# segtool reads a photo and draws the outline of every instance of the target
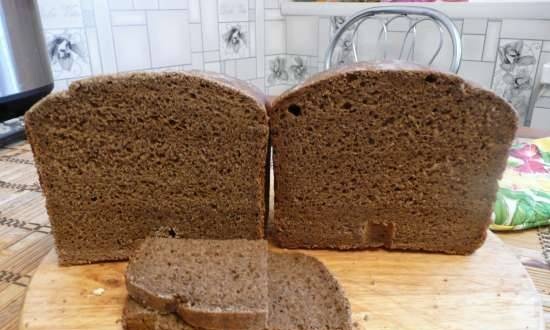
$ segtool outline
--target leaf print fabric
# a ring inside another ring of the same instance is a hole
[[[492,217],[493,222],[490,227],[493,230],[521,230],[550,224],[550,137],[542,139],[535,140],[530,143],[520,143],[513,145],[510,151],[506,170],[500,183]]]

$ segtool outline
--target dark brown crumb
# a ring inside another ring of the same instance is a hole
[[[270,113],[270,125],[274,156],[275,186],[275,213],[268,230],[273,240],[285,248],[316,248],[361,249],[371,247],[421,250],[468,255],[484,242],[497,187],[497,182],[504,169],[508,150],[517,126],[516,114],[509,104],[491,92],[475,86],[456,76],[416,66],[391,63],[353,65],[322,73],[276,99]]]
[[[263,237],[264,223],[264,186],[268,136],[267,116],[264,99],[241,83],[197,73],[137,73],[119,76],[102,76],[73,83],[67,92],[52,94],[33,107],[26,115],[27,136],[32,147],[61,264],[75,264],[126,259],[139,240],[161,229],[171,229],[164,234],[188,238],[230,239],[235,238],[257,239]]]

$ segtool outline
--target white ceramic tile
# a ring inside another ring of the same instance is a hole
[[[249,82],[263,92],[265,91],[265,83],[264,79],[252,79],[254,80],[250,80]]]
[[[550,109],[544,108],[534,108],[532,117],[530,127],[541,129],[550,129]]]
[[[111,22],[113,26],[124,25],[146,25],[146,17],[144,11],[115,11],[111,13]]]
[[[265,0],[264,3],[265,8],[267,9],[276,8],[280,8],[279,1],[277,0]]]
[[[72,28],[83,27],[82,11],[80,5],[80,0],[42,0],[38,2],[43,29],[49,29]]]
[[[93,1],[94,0],[81,0],[81,5],[82,15],[83,25],[86,27],[94,27],[95,25],[95,20],[93,6],[94,6]]]
[[[265,20],[280,20],[284,19],[284,18],[281,13],[280,9],[266,9],[265,12]]]
[[[252,41],[250,33],[249,24],[245,22],[239,22],[235,23],[219,23],[220,44],[219,46],[221,59],[231,59],[249,57],[251,53],[250,50]]]
[[[384,47],[389,48],[396,48],[398,53],[404,33],[402,32],[388,32],[388,42],[378,42],[378,36],[381,26],[380,20],[372,20],[368,20],[362,23],[358,30],[358,38],[357,49],[359,60],[365,61],[367,60],[382,59]],[[337,51],[342,48],[341,43],[340,42],[335,51],[335,58],[341,59],[348,56],[343,55],[342,51]],[[328,40],[327,42],[327,46],[319,46],[319,49],[323,52],[319,53],[319,57],[323,58],[328,47]],[[347,32],[342,38],[341,40],[350,40],[351,36],[351,32]],[[390,58],[397,58],[398,54],[390,55]],[[388,52],[393,54],[393,51]]]
[[[230,76],[235,77],[236,77],[236,60],[226,60],[224,64],[224,73]]]
[[[116,58],[118,69],[118,71],[129,71],[149,68],[151,65],[148,40],[147,35],[147,30],[145,26],[116,26],[112,28],[114,41],[114,45],[116,52]]]
[[[287,52],[290,54],[294,54],[316,56],[318,52],[317,43],[318,37],[319,21],[319,17],[301,16],[288,16],[286,22],[287,26],[286,30],[287,46]]]
[[[54,80],[79,78],[91,75],[91,71],[86,32],[84,29],[60,29],[58,30],[46,30],[45,37],[49,50],[51,67]],[[51,42],[54,40],[62,40],[62,42]]]
[[[203,54],[201,53],[192,53],[192,69],[197,70],[204,70]]]
[[[115,57],[115,52],[114,48],[108,4],[107,0],[94,0],[94,8],[97,32],[97,38],[99,42],[99,49],[101,57],[103,72],[105,74],[117,72],[117,67]]]
[[[550,63],[550,52],[541,52],[536,75],[535,74],[534,82],[535,82],[534,86],[534,90],[540,90],[542,86],[540,84],[543,66],[542,64],[546,63]],[[550,97],[550,86],[546,86],[546,88],[542,90],[541,96],[548,96]],[[546,107],[543,105],[539,105],[538,102],[537,102],[537,106],[544,107]],[[536,100],[534,101],[539,101],[541,100]],[[550,98],[546,99],[550,100]]]
[[[484,62],[466,61],[462,61],[458,74],[464,78],[468,80],[472,81],[486,88],[491,88],[491,83],[494,65],[494,63]]]
[[[202,35],[201,24],[191,24],[189,25],[190,31],[190,38],[191,42],[190,46],[192,52],[202,51],[203,46],[202,43]]]
[[[479,61],[482,57],[484,45],[484,35],[462,35],[462,44],[463,48],[462,59],[467,60]]]
[[[54,84],[53,92],[57,92],[67,90],[68,86],[67,80],[56,80],[55,79]]]
[[[133,9],[133,1],[131,0],[110,0],[108,1],[109,5],[109,8],[112,10],[124,10]]]
[[[550,97],[542,97],[542,96],[538,98],[535,104],[536,107],[542,108],[546,108],[550,110]]]
[[[285,38],[285,26],[284,21],[265,21],[265,54],[268,55],[277,54],[281,54],[285,53],[286,49]]]
[[[520,123],[528,123],[529,118],[526,117],[530,112],[530,107],[532,92],[532,86],[538,81],[537,77],[537,63],[541,53],[542,41],[527,40],[500,39],[499,46],[499,55],[497,59],[492,85],[493,90],[513,105],[516,110],[520,119]],[[507,55],[503,58],[500,53]]]
[[[221,71],[220,62],[211,62],[209,63],[205,63],[204,66],[204,70],[208,72],[213,72],[220,73]]]
[[[281,94],[287,90],[292,86],[290,85],[274,85],[276,86],[271,86],[267,88],[267,95],[272,96],[277,96]]]
[[[86,28],[86,36],[88,44],[88,50],[92,76],[93,75],[97,75],[102,73],[101,57],[99,47],[97,36],[97,32],[95,28]]]
[[[133,0],[134,8],[137,9],[158,9],[158,0]]]
[[[388,24],[387,29],[388,27],[388,31],[395,32],[406,32],[409,28],[411,23],[409,19],[405,17],[399,17],[394,20]],[[381,29],[382,25],[380,25]]]
[[[248,37],[249,45],[249,50],[250,48],[249,56],[255,57],[256,55],[256,25],[258,25],[254,22],[250,22],[249,25],[249,39]],[[263,22],[260,23],[263,25]]]
[[[483,54],[483,61],[495,61],[498,48],[498,43],[500,31],[501,23],[497,21],[488,21],[487,32],[485,38]]]
[[[204,62],[210,62],[219,61],[220,59],[220,52],[218,51],[209,51],[203,53]]]
[[[463,27],[464,21],[463,19],[455,19],[454,18],[453,23],[459,32],[462,34]]]
[[[487,20],[485,19],[481,19],[465,18],[463,24],[462,34],[485,34],[487,26]]]
[[[203,47],[205,51],[212,50],[219,50],[219,29],[218,25],[217,0],[201,0],[200,3],[201,11],[200,9],[203,34]]]
[[[318,44],[318,57],[322,59],[324,58],[326,51],[330,41],[330,19],[328,18],[320,18],[319,21]]]
[[[256,74],[256,58],[250,58],[246,59],[242,59],[236,60],[236,74],[237,78],[245,80],[253,79],[257,77]]]
[[[218,0],[218,13],[220,22],[227,22],[248,21],[248,0]]]
[[[189,33],[188,14],[186,11],[174,10],[168,11],[147,11],[147,17],[149,36],[151,47],[152,65],[156,67],[159,66],[171,66],[191,63],[190,37]]]
[[[287,58],[288,72],[289,76],[289,80],[292,84],[296,84],[301,82],[305,80],[309,76],[313,73],[317,72],[317,59],[312,57],[303,56],[295,55],[288,55]]]
[[[196,70],[193,67],[193,65],[189,64],[187,65],[183,65],[183,71],[187,71]]]
[[[436,53],[438,44],[440,37],[439,29],[434,24],[426,22],[417,26],[417,35],[419,36],[416,41],[414,54],[415,62],[427,65]],[[443,41],[442,48],[434,60],[431,66],[441,70],[448,71],[453,57],[453,48],[450,36],[448,33],[443,33]],[[454,21],[455,26],[460,27],[460,22]]]
[[[545,41],[543,44],[542,51],[545,52],[550,52],[550,41]]]
[[[270,56],[266,56],[265,61],[265,70],[266,86],[285,85],[289,85],[290,83],[289,64],[286,55],[274,55]]]
[[[181,66],[169,66],[171,67],[166,67],[156,68],[145,70],[147,72],[169,72],[180,71],[184,68]]]
[[[187,9],[188,7],[188,0],[159,0],[159,8],[162,9]]]
[[[502,23],[501,38],[527,39],[550,40],[550,20],[526,20],[508,19],[504,19]]]
[[[255,27],[255,32],[256,40],[254,49],[254,53],[257,59],[257,77],[264,77],[265,63],[265,43],[266,45],[265,36],[265,19],[264,0],[256,0],[256,20],[257,24]]]
[[[256,10],[254,9],[250,9],[248,12],[248,21],[252,22],[256,20]]]
[[[190,23],[200,23],[201,18],[200,1],[198,0],[189,0],[189,19]]]
[[[256,7],[256,1],[258,0],[249,0],[249,9],[255,9]]]

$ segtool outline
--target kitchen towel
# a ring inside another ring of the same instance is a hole
[[[499,187],[492,217],[491,229],[496,231],[519,230],[546,225],[550,224],[550,136],[528,142],[515,143],[511,148],[506,169],[499,183]]]

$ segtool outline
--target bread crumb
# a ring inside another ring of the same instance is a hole
[[[105,289],[103,288],[97,288],[93,290],[92,293],[97,296],[102,296],[105,291]]]

